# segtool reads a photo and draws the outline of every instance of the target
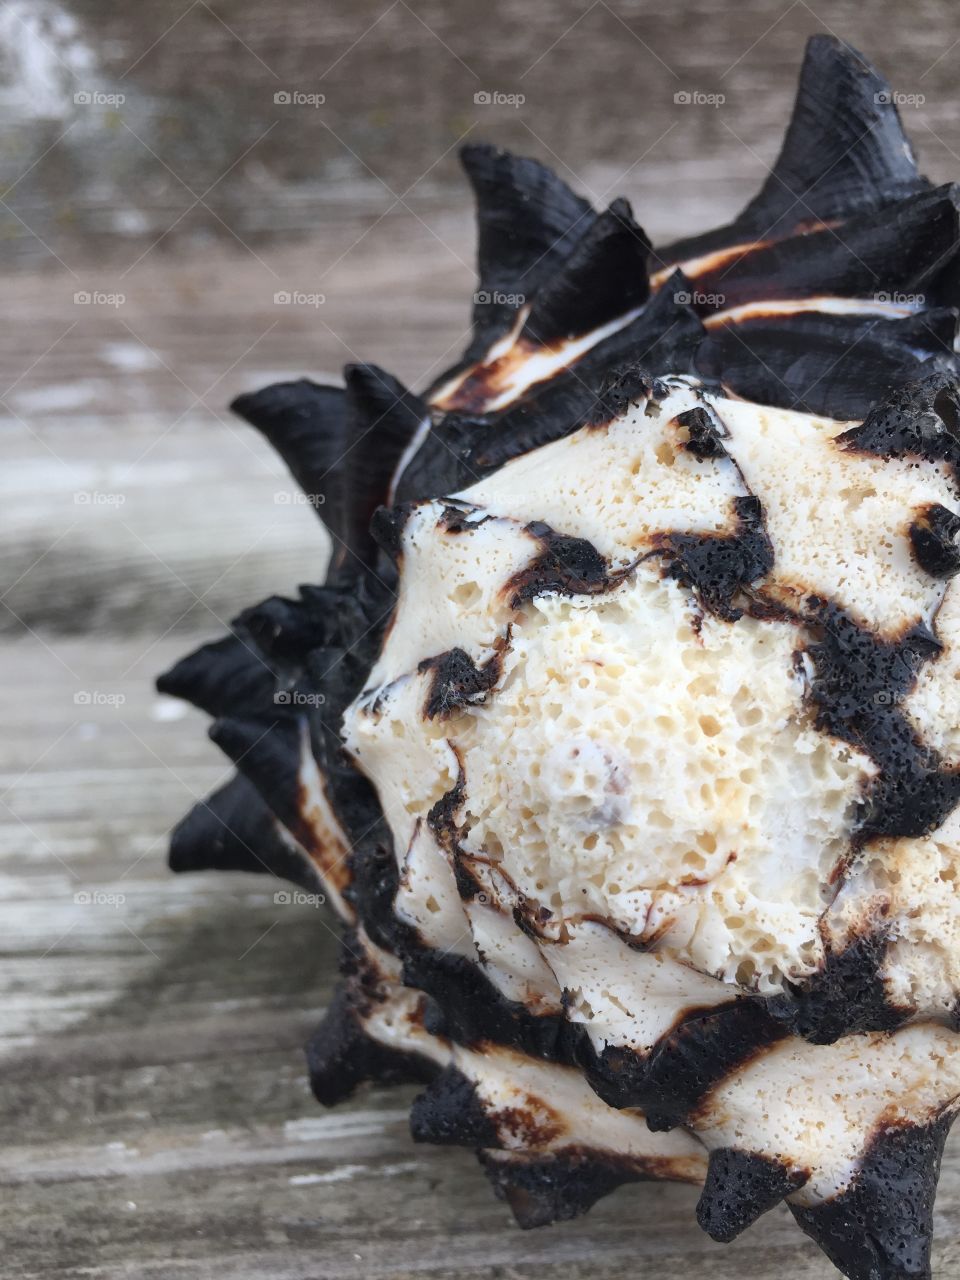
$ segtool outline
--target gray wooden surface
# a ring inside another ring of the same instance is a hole
[[[264,5],[12,0],[0,9],[0,260],[9,318],[0,359],[1,634],[5,733],[0,737],[0,1185],[2,1277],[299,1280],[327,1277],[628,1277],[825,1280],[834,1273],[781,1210],[729,1248],[716,1247],[694,1227],[691,1189],[649,1185],[622,1189],[582,1220],[533,1234],[516,1230],[468,1152],[414,1148],[405,1129],[409,1092],[373,1092],[326,1114],[309,1097],[301,1045],[322,1014],[330,989],[334,940],[324,911],[274,902],[274,885],[256,877],[169,877],[163,851],[170,824],[227,772],[197,715],[155,698],[152,676],[252,600],[318,575],[325,546],[311,511],[293,501],[281,465],[224,407],[232,395],[278,377],[333,374],[345,360],[373,359],[419,386],[456,355],[467,323],[473,245],[470,212],[451,150],[462,135],[490,137],[550,161],[599,202],[623,190],[653,234],[687,231],[733,211],[760,182],[783,125],[804,35],[830,27],[872,52],[904,91],[927,99],[904,110],[927,168],[939,180],[960,173],[960,114],[951,6],[788,2],[573,5],[355,3]],[[960,1145],[949,1150],[938,1205],[938,1276],[960,1278]],[[274,91],[326,92],[325,110],[274,107]],[[727,95],[722,108],[685,108],[672,100],[684,88]],[[478,90],[525,94],[522,108],[473,103]],[[116,109],[72,102],[85,89],[127,96]],[[276,292],[323,293],[322,305],[274,302]],[[74,302],[75,294],[123,294],[121,304]]]
[[[316,1277],[611,1277],[639,1276],[825,1280],[834,1272],[780,1210],[730,1247],[714,1246],[691,1222],[696,1195],[691,1188],[649,1185],[623,1188],[580,1221],[537,1232],[519,1232],[466,1151],[413,1147],[405,1123],[410,1090],[374,1091],[330,1113],[310,1100],[301,1046],[329,997],[335,945],[329,916],[314,908],[274,903],[274,883],[254,876],[170,878],[162,865],[165,830],[182,808],[225,774],[194,713],[175,720],[145,684],[146,669],[179,653],[183,638],[166,638],[143,660],[143,640],[56,639],[56,664],[31,639],[6,641],[5,722],[18,725],[17,741],[2,739],[4,902],[0,910],[4,943],[0,1109],[0,1234],[5,1242],[3,1277],[127,1277],[307,1280]],[[940,1276],[960,1275],[960,1160],[955,1145],[945,1169],[938,1212]],[[115,697],[116,705],[74,705],[77,684]]]

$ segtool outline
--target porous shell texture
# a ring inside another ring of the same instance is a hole
[[[295,381],[241,397],[233,407],[276,446],[333,537],[327,582],[244,611],[227,637],[183,659],[158,684],[213,716],[212,737],[237,764],[236,778],[185,817],[172,838],[173,867],[265,870],[326,894],[343,922],[342,983],[308,1051],[316,1097],[331,1106],[368,1080],[424,1083],[410,1116],[414,1140],[471,1146],[524,1227],[570,1218],[622,1183],[657,1177],[702,1185],[697,1220],[717,1240],[730,1240],[781,1200],[846,1275],[858,1280],[929,1276],[933,1203],[942,1148],[960,1096],[960,547],[960,394],[954,344],[958,297],[958,192],[919,176],[887,83],[852,48],[819,35],[809,42],[792,122],[766,185],[731,225],[689,241],[654,249],[622,199],[597,212],[538,162],[477,145],[462,154],[478,206],[479,274],[472,342],[460,363],[418,396],[372,364],[347,367],[342,388]]]

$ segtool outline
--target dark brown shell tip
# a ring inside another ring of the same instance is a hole
[[[365,1083],[398,1084],[423,1083],[431,1079],[437,1069],[429,1060],[407,1051],[393,1050],[373,1039],[366,1031],[359,1011],[366,1006],[366,999],[358,994],[354,980],[349,978],[338,985],[323,1021],[308,1042],[306,1052],[311,1088],[316,1099],[324,1106],[331,1107],[348,1098]]]
[[[779,1162],[764,1156],[727,1147],[714,1149],[710,1155],[706,1180],[697,1208],[697,1218],[701,1227],[717,1242],[728,1243],[807,1180],[807,1172],[793,1170]]]
[[[879,1132],[848,1189],[810,1209],[791,1205],[792,1213],[803,1230],[813,1238],[849,1280],[930,1280],[934,1202],[942,1152],[953,1116],[944,1116],[926,1126],[895,1126]]]
[[[496,1153],[482,1152],[481,1161],[497,1196],[508,1204],[519,1226],[525,1230],[572,1219],[585,1213],[600,1199],[625,1183],[642,1179],[642,1175],[621,1163],[590,1152],[573,1149],[543,1157],[525,1157],[511,1153],[508,1159],[499,1158]]]
[[[410,1115],[410,1128],[414,1141],[443,1145],[454,1145],[477,1149],[500,1146],[496,1126],[487,1114],[478,1095],[475,1083],[469,1079],[458,1069],[451,1065],[444,1069],[413,1102]]]
[[[960,572],[960,548],[957,538],[960,533],[960,516],[939,504],[933,504],[911,524],[909,534],[914,554],[920,566],[933,576],[941,578],[950,578]]]

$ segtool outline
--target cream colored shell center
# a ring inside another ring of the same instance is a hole
[[[690,592],[661,575],[656,561],[639,566],[628,582],[602,598],[545,596],[525,606],[522,623],[514,627],[501,683],[493,694],[446,725],[448,738],[461,756],[466,782],[464,850],[496,859],[528,903],[549,909],[548,932],[584,915],[598,915],[640,940],[663,946],[705,972],[761,990],[777,989],[782,979],[813,971],[821,957],[817,921],[833,895],[832,873],[847,850],[856,802],[873,767],[865,757],[814,729],[794,625],[743,618],[732,624],[700,613]]]

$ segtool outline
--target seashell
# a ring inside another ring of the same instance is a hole
[[[343,980],[307,1051],[316,1098],[331,1106],[368,1080],[424,1084],[411,1115],[413,1140],[471,1147],[523,1227],[571,1218],[622,1183],[657,1177],[701,1185],[697,1221],[715,1240],[730,1241],[780,1201],[851,1280],[929,1276],[933,1202],[942,1148],[960,1096],[960,371],[954,349],[959,290],[957,187],[934,188],[918,173],[886,82],[849,46],[819,35],[809,42],[787,140],[761,192],[727,228],[654,249],[622,199],[598,213],[537,161],[474,145],[462,156],[478,205],[479,273],[472,338],[461,362],[418,396],[372,364],[347,367],[342,389],[301,380],[242,396],[232,407],[276,446],[334,540],[327,582],[244,611],[228,636],[178,662],[158,687],[205,710],[237,776],[183,819],[171,842],[172,868],[264,870],[328,894],[343,922]]]

